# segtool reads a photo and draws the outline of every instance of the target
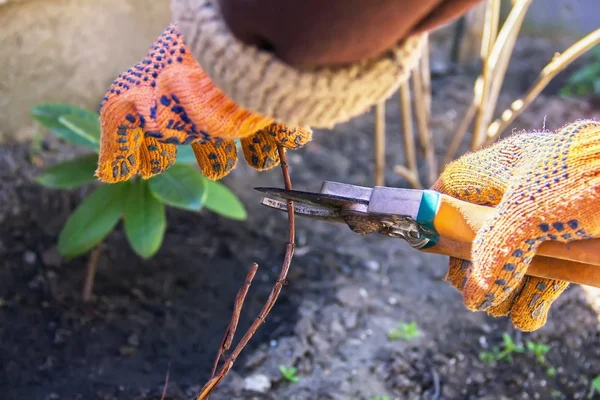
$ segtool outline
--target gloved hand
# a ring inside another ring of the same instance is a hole
[[[556,132],[533,132],[516,134],[485,149],[463,156],[446,167],[433,189],[465,201],[495,207],[494,215],[477,234],[472,246],[472,262],[451,258],[447,278],[464,296],[465,305],[472,310],[486,311],[495,316],[509,315],[516,327],[523,331],[532,331],[544,326],[551,303],[568,287],[568,282],[527,276],[527,267],[541,243],[548,240],[564,242],[600,237],[600,121],[582,120],[566,126]]]
[[[210,179],[220,179],[236,167],[237,153],[234,139],[240,138],[245,158],[252,167],[262,170],[274,167],[279,163],[277,143],[292,149],[301,147],[311,139],[311,130],[307,128],[291,127],[275,123],[273,119],[249,111],[237,105],[212,83],[183,42],[183,36],[172,24],[154,44],[144,60],[118,77],[113,83],[102,102],[100,116],[102,130],[99,162],[96,174],[102,182],[112,182],[125,181],[138,172],[144,179],[163,172],[175,161],[177,145],[191,145],[203,173]]]

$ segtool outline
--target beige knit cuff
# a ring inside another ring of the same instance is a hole
[[[335,68],[321,68],[309,70],[297,70],[282,62],[269,53],[244,44],[237,40],[229,30],[213,0],[171,0],[173,19],[184,36],[187,45],[204,70],[224,93],[241,106],[251,111],[274,118],[278,121],[291,125],[302,125],[314,128],[330,128],[365,112],[373,105],[391,96],[402,82],[408,78],[410,70],[416,65],[424,45],[424,34],[410,37],[394,48],[376,58],[347,66]],[[305,24],[310,27],[310,20]]]

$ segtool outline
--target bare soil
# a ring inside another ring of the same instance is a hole
[[[261,265],[244,307],[240,333],[258,313],[278,275],[287,236],[286,215],[258,205],[260,194],[251,189],[257,186],[283,186],[280,169],[259,174],[243,164],[225,181],[243,200],[249,211],[248,222],[229,221],[206,211],[193,214],[170,209],[165,243],[156,257],[144,263],[133,254],[120,227],[110,235],[102,248],[92,303],[82,304],[80,298],[87,257],[67,261],[57,256],[56,239],[62,225],[85,191],[62,192],[43,189],[31,180],[40,171],[30,163],[30,149],[24,145],[0,146],[0,392],[5,400],[68,400],[160,399],[167,371],[170,377],[166,399],[192,399],[209,375],[214,356],[232,309],[233,300],[252,261]],[[509,319],[495,319],[465,310],[459,294],[444,280],[447,258],[417,252],[401,241],[380,237],[360,237],[345,227],[297,218],[297,248],[288,283],[272,313],[212,399],[371,399],[377,396],[402,399],[582,399],[589,395],[591,380],[600,373],[600,326],[598,320],[598,292],[573,285],[553,306],[546,327],[532,334],[515,333]],[[316,131],[313,144],[289,154],[293,183],[297,189],[317,190],[324,179],[363,185],[372,185],[372,113],[328,131]],[[448,143],[471,97],[473,77],[462,72],[435,78],[432,128],[440,154]],[[580,117],[600,117],[600,113],[581,101],[561,99],[550,89],[514,125],[515,129],[555,129]],[[531,70],[538,71],[556,48],[523,41],[500,102],[502,108],[532,82]],[[557,370],[554,377],[528,353],[516,355],[513,361],[487,365],[479,360],[480,353],[500,344],[505,331],[521,342],[529,340],[552,345],[546,360]],[[398,104],[396,97],[388,102],[388,186],[406,186],[390,167],[402,160]],[[416,321],[422,336],[410,341],[390,341],[386,333],[398,323]],[[71,148],[47,139],[43,159],[68,158]],[[297,366],[299,383],[291,383],[283,379],[278,366]],[[534,53],[536,62],[527,60]]]

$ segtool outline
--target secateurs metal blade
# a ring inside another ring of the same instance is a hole
[[[432,190],[420,190],[379,186],[371,188],[325,180],[319,193],[277,188],[255,188],[267,196],[261,199],[261,204],[282,211],[288,211],[288,201],[292,200],[295,213],[309,218],[348,225],[355,232],[362,235],[376,233],[406,240],[413,248],[423,251],[451,256],[469,260],[472,241],[484,222],[493,215],[494,209],[462,201]],[[600,287],[600,239],[589,239],[569,243],[547,242],[541,245],[528,270],[528,275],[565,280],[586,285]]]

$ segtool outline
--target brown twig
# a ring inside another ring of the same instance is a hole
[[[238,291],[235,301],[231,319],[225,331],[221,344],[214,362],[211,379],[215,377],[216,371],[218,367],[218,364],[224,352],[228,351],[230,348],[234,338],[242,308],[247,294],[256,273],[259,267],[257,263],[253,263],[246,277],[244,284]]]
[[[276,302],[287,277],[294,251],[295,235],[295,224],[293,203],[288,200],[288,240],[286,244],[286,250],[279,277],[274,286],[266,302],[261,311],[250,327],[227,358],[217,373],[204,385],[196,399],[197,400],[206,400],[211,393],[223,379],[233,366],[238,356],[253,336],[258,328],[262,325]],[[281,167],[286,189],[291,190],[292,188],[291,179],[289,173],[289,169],[284,148],[278,144],[278,150],[281,163]],[[226,332],[225,337],[229,337]]]
[[[102,247],[98,246],[92,250],[89,257],[86,269],[86,274],[84,284],[82,291],[82,302],[89,302],[91,298],[93,290],[93,286],[98,262]]]
[[[161,398],[161,400],[164,400],[166,397],[166,395],[168,387],[170,371],[170,362],[168,368],[167,373],[165,379],[165,381]]]

